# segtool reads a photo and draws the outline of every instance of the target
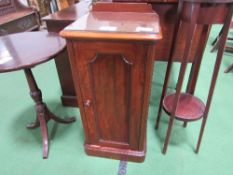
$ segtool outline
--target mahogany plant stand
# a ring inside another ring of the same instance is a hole
[[[220,42],[219,44],[219,40],[222,36],[223,30],[223,27],[214,41],[212,43],[213,48],[212,48],[211,52],[213,52],[218,49]],[[232,53],[233,51],[233,47],[229,45],[226,44],[225,49],[225,51],[231,52]],[[231,64],[231,65],[227,67],[224,71],[224,73],[229,73],[232,69],[233,71],[233,64]],[[231,21],[230,29],[232,29],[233,27],[233,21]],[[227,40],[232,41],[233,39],[232,37],[228,37]]]
[[[196,149],[196,153],[198,153],[207,119],[208,114],[220,66],[223,54],[228,32],[231,21],[233,10],[233,0],[181,0],[179,4],[176,25],[169,59],[166,72],[158,113],[155,127],[158,129],[162,108],[169,114],[170,118],[163,149],[163,153],[165,154],[167,150],[174,121],[176,119],[183,121],[185,127],[189,121],[193,121],[203,118]],[[206,43],[206,38],[208,38],[208,34],[209,26],[218,23],[224,23],[222,34],[215,64],[210,87],[206,104],[205,104],[198,98],[194,96],[196,81],[189,81],[193,79],[197,80],[202,58]],[[188,27],[187,33],[185,33],[187,39],[184,52],[182,58],[180,70],[176,90],[176,92],[168,95],[166,95],[172,66],[175,50],[176,52],[177,36],[180,30],[181,23],[187,23]],[[182,93],[181,90],[188,62],[188,58],[192,49],[193,40],[197,24],[198,25],[203,25],[203,30],[200,38],[199,39],[199,45],[196,51],[196,55],[192,66],[186,93]]]

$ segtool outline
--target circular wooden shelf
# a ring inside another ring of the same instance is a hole
[[[199,119],[203,116],[205,108],[205,104],[198,98],[194,96],[187,93],[181,93],[176,112],[175,117],[177,119],[183,121],[194,121]],[[171,113],[175,96],[175,93],[168,95],[164,98],[163,103],[163,107],[166,112],[170,115],[171,115]]]

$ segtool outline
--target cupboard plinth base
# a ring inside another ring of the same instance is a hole
[[[85,147],[85,151],[88,155],[102,157],[110,158],[120,160],[138,162],[143,162],[145,159],[146,149],[146,145],[145,145],[143,150],[142,151],[130,150],[131,149],[113,148],[96,145],[85,144],[84,147]]]

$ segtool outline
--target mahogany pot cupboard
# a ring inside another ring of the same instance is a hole
[[[152,9],[150,5],[144,3],[138,4],[128,4],[131,13],[120,12],[122,11],[109,12],[104,8],[114,9],[115,4],[107,3],[108,8],[102,3],[97,3],[93,7],[91,12],[85,15],[64,29],[60,34],[66,38],[71,68],[75,86],[75,90],[79,95],[78,99],[85,136],[85,141],[84,145],[86,153],[90,155],[140,162],[144,160],[146,152],[146,129],[147,117],[149,106],[150,91],[153,69],[154,49],[162,38],[159,22],[159,17]]]
[[[155,50],[154,60],[167,61],[171,44],[175,22],[178,3],[178,0],[166,0],[140,1],[128,0],[130,1],[122,0],[116,0],[123,2],[114,5],[114,8],[110,9],[109,10],[108,5],[102,7],[101,10],[116,11],[128,11],[133,10],[128,7],[126,1],[131,3],[136,2],[144,2],[148,3],[152,5],[152,9],[158,14],[160,18],[160,22],[162,33],[164,33],[163,38],[160,42],[156,45]],[[43,19],[46,23],[48,31],[55,32],[59,32],[66,26],[70,24],[84,15],[90,10],[90,6],[88,2],[82,1],[68,8],[45,17]],[[62,90],[62,94],[61,98],[63,105],[70,106],[77,106],[76,92],[75,94],[73,79],[72,80],[70,65],[68,57],[66,50],[56,58],[55,61]],[[174,57],[179,61],[179,59],[184,50],[184,43],[185,39],[183,35],[178,35],[178,42],[176,52]],[[192,50],[197,47],[197,43],[199,39],[202,28],[201,26],[198,26],[195,34],[193,48]],[[187,29],[186,25],[182,23],[182,29],[181,33],[185,33]],[[189,60],[192,60],[194,57],[194,52],[190,51]],[[195,79],[193,83],[195,85]]]

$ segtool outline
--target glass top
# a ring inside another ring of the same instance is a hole
[[[159,19],[158,15],[155,13],[146,13],[124,12],[94,12],[94,11],[85,15],[64,29],[66,31],[77,31],[88,32],[86,31],[99,32],[130,33],[160,33]]]

